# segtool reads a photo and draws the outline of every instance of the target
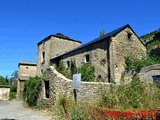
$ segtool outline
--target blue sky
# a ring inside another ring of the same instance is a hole
[[[126,24],[130,24],[131,26],[137,34],[139,36],[160,28],[160,6],[159,8],[160,1],[158,0],[120,0],[77,0],[15,0],[0,0],[0,42],[1,40],[0,49],[0,75],[4,76],[8,75],[9,77],[14,71],[18,69],[18,65],[19,61],[23,61],[36,62],[37,47],[37,43],[49,35],[54,34],[60,32],[73,39],[79,40],[85,43],[91,41],[99,36],[99,31],[103,29],[106,33],[111,31]]]

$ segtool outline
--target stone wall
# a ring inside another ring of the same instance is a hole
[[[38,43],[37,60],[37,74],[40,75],[42,74],[42,71],[50,65],[50,60],[51,58],[59,55],[77,47],[81,45],[81,43],[77,41],[73,40],[64,39],[56,37],[55,37],[52,35],[48,37],[39,43]],[[41,54],[44,52],[45,55]]]
[[[0,101],[3,100],[1,101],[9,100],[10,86],[4,85],[2,86],[0,86]]]
[[[150,81],[148,82],[153,82],[153,78],[151,77],[156,76],[160,76],[160,64],[156,64],[142,68],[139,74],[138,74],[141,80]]]
[[[55,104],[58,100],[59,96],[64,94],[68,96],[66,97],[73,99],[73,81],[66,78],[61,74],[57,72],[53,66],[50,66],[46,71],[42,79],[42,90],[40,94],[39,102],[43,103],[43,105],[48,105]],[[108,89],[110,84],[109,83],[95,82],[81,82],[81,87],[78,91],[78,100],[83,101],[89,101],[100,98],[99,97],[99,91],[101,90]],[[49,96],[47,99],[46,94],[45,81],[49,81]]]
[[[124,71],[125,71],[125,65],[126,67],[125,61],[125,57],[130,56],[134,57],[132,58],[136,58],[140,59],[142,56],[146,55],[146,50],[145,46],[144,46],[136,35],[130,28],[127,28],[125,29],[119,33],[114,37],[110,38],[112,39],[110,45],[110,61],[111,79],[115,81],[118,85],[121,81],[122,76]]]

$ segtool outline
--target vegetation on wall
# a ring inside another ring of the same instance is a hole
[[[154,31],[144,35],[140,37],[142,39],[146,39],[151,37],[155,34],[159,32],[160,32],[160,29]]]
[[[24,88],[24,99],[28,104],[30,106],[36,106],[38,97],[41,89],[41,77],[35,76],[37,77],[31,77],[27,80],[25,81]]]
[[[154,41],[146,45],[148,46],[146,46],[147,50],[151,51],[150,50],[152,49],[154,45],[160,45],[160,41],[158,40],[154,40]]]
[[[160,64],[160,58],[157,57],[153,55],[151,56],[147,55],[146,57],[142,57],[141,59],[135,59],[131,56],[129,56],[125,57],[126,67],[127,72],[129,70],[134,70],[138,71],[143,67],[155,64]]]
[[[94,66],[89,65],[91,64],[84,63],[81,67],[77,68],[75,60],[71,60],[71,64],[69,68],[66,68],[64,65],[63,60],[61,60],[60,59],[59,64],[56,68],[56,70],[62,74],[66,77],[70,79],[72,79],[73,74],[74,74],[78,73],[76,72],[81,73],[81,80],[84,81],[89,81],[87,82],[94,81],[95,79],[95,74],[94,76],[95,70]]]
[[[65,76],[65,77],[70,78],[71,78],[71,74],[67,71],[69,70],[64,66],[63,60],[60,60],[58,66],[56,68],[57,71]]]
[[[95,80],[95,74],[94,76],[95,70],[94,66],[92,66],[89,64],[83,64],[79,69],[78,67],[78,72],[81,73],[81,79],[82,81],[86,81],[90,82]]]

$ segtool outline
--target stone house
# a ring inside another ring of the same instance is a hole
[[[63,60],[65,66],[68,68],[70,67],[71,60],[75,60],[77,67],[79,67],[83,64],[85,63],[89,63],[95,67],[95,75],[97,79],[100,79],[105,82],[110,82],[110,80],[114,80],[115,83],[119,84],[123,76],[123,72],[125,71],[125,66],[126,66],[125,62],[125,58],[130,55],[133,57],[137,58],[141,58],[142,56],[146,54],[146,49],[142,42],[141,42],[139,38],[130,26],[131,25],[126,25],[121,27],[106,34],[105,35],[93,40],[90,42],[80,46],[67,52],[60,52],[62,53],[57,55],[57,54],[52,57],[50,62],[55,66],[57,66],[60,60]],[[51,51],[55,51],[57,50],[53,50]],[[63,44],[62,47],[60,48],[63,48]]]
[[[28,62],[24,62],[20,61],[18,65],[18,75],[17,90],[17,96],[18,98],[22,98],[23,96],[24,82],[30,78],[28,77],[35,77],[36,75],[37,68],[37,64],[36,63]]]
[[[60,33],[58,33],[54,35],[51,35],[47,37],[38,43],[38,47],[37,60],[37,75],[39,75],[43,74],[44,69],[50,65],[50,59],[64,53],[77,47],[81,45],[81,42],[77,40],[74,40]]]

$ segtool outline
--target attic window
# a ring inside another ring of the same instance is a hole
[[[131,39],[132,34],[127,32],[127,35],[128,39]]]
[[[90,57],[88,53],[86,56],[85,54],[85,63],[89,62],[90,61]]]

